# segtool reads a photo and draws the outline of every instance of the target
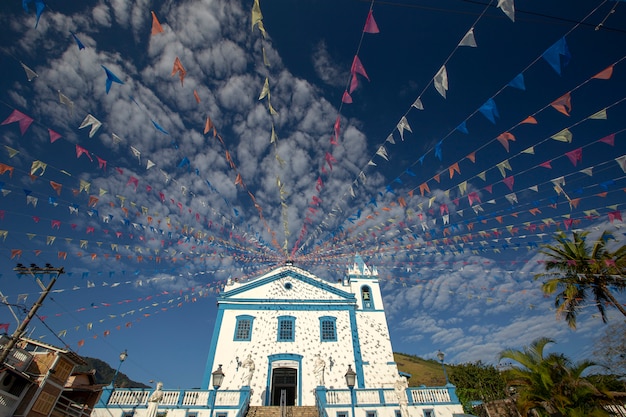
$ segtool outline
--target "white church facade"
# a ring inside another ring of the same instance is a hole
[[[331,281],[322,279],[289,263],[256,278],[240,282],[230,280],[219,297],[217,316],[201,389],[151,392],[139,389],[106,389],[101,402],[94,411],[93,416],[124,417],[233,417],[243,417],[250,407],[279,406],[316,406],[320,417],[444,417],[463,416],[462,407],[456,396],[454,386],[408,388],[404,377],[399,374],[394,358],[376,268],[369,268],[358,255],[346,275]]]

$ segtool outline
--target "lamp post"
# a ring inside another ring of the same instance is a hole
[[[23,335],[29,323],[43,303],[59,276],[64,273],[64,267],[56,268],[46,262],[45,268],[40,268],[35,264],[31,264],[29,268],[19,263],[14,269],[18,275],[31,275],[37,278],[37,282],[43,290],[35,304],[31,308],[26,317],[11,336],[9,341],[0,354],[0,364],[4,363],[11,351]],[[51,275],[51,280],[45,288],[43,284],[36,275]]]
[[[355,417],[355,399],[354,388],[356,380],[356,372],[352,369],[350,364],[349,363],[348,368],[348,369],[345,375],[345,377],[346,383],[350,390],[351,407],[352,411],[352,417]]]
[[[225,375],[222,370],[222,364],[218,364],[218,369],[212,372],[212,384],[214,388],[212,392],[210,403],[210,412],[209,417],[212,417],[214,409],[216,399],[216,395],[218,390],[222,384]]]
[[[120,361],[116,371],[113,378],[111,382],[111,385],[114,389],[114,384],[118,375],[120,369],[123,362],[127,359],[128,355],[126,348],[124,351],[119,354],[119,359]]]
[[[442,365],[443,370],[447,386],[449,383],[449,381],[447,373],[445,368],[444,359],[445,356],[444,353],[439,350],[438,349],[437,357],[441,363]]]

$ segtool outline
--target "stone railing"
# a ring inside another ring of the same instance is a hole
[[[349,389],[341,389],[317,390],[316,395],[319,406],[323,408],[327,407],[351,405],[359,406],[368,405],[372,406],[388,404],[398,404],[398,398],[393,388],[367,389],[359,389],[355,388],[352,393]],[[413,387],[406,390],[409,405],[459,404],[454,385],[449,384],[443,387]]]
[[[162,399],[159,403],[159,408],[205,408],[237,410],[237,416],[245,415],[249,404],[250,396],[250,391],[248,387],[243,387],[241,390],[164,390]],[[147,407],[147,402],[152,390],[150,389],[129,389],[119,388],[115,389],[110,386],[103,388],[103,394],[96,408],[103,408],[114,407],[134,409],[138,408]]]

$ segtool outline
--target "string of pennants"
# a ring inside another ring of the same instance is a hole
[[[119,206],[111,203],[105,209],[109,211],[102,213],[96,208],[97,198],[90,195],[87,211],[80,209],[80,205],[76,203],[65,203],[72,213],[76,215],[82,214],[100,220],[96,225],[86,226],[85,235],[93,234],[98,231],[118,240],[122,238],[138,239],[140,243],[149,240],[161,239],[161,247],[165,246],[165,239],[178,241],[182,244],[194,244],[200,246],[210,244],[245,252],[251,252],[257,255],[263,254],[260,245],[251,245],[245,234],[234,232],[232,228],[224,225],[215,224],[211,221],[203,220],[197,213],[194,217],[202,228],[197,230],[191,225],[184,225],[177,223],[172,223],[169,216],[160,218],[158,213],[150,213],[147,207],[138,208],[133,204],[124,208],[125,197],[117,195],[121,202]],[[65,221],[39,216],[32,216],[33,223],[49,222],[52,230],[60,230]],[[39,197],[35,196],[31,190],[22,189],[26,198],[26,204],[38,208]],[[167,200],[162,192],[159,199],[164,203],[170,203],[182,213],[183,209],[182,204],[171,199]],[[5,199],[12,191],[5,182],[0,182],[0,188]],[[48,203],[57,206],[61,203],[57,198],[48,197]],[[53,244],[57,236],[47,235],[46,240],[46,245]],[[76,231],[78,225],[70,220],[68,223],[72,230]],[[51,181],[52,188],[60,192],[61,186]],[[0,210],[0,221],[5,218],[7,210]],[[80,239],[82,249],[87,245],[87,240]],[[222,239],[211,234],[227,235],[227,239]],[[152,237],[147,239],[144,232],[152,232]],[[14,171],[14,166],[9,170],[4,170],[11,175]],[[117,249],[119,243],[111,243],[111,247]],[[89,184],[84,184],[80,187],[88,190]],[[119,223],[112,222],[115,217],[120,218]],[[29,235],[29,240],[38,235],[33,233]],[[65,237],[65,241],[69,243],[73,239]],[[115,227],[115,223],[125,228],[120,229]],[[159,253],[159,249],[153,249],[155,255]],[[4,239],[6,239],[7,231],[3,231]],[[81,192],[73,193],[74,197],[81,194]],[[134,221],[128,218],[132,215],[135,217]],[[0,164],[0,168],[8,166],[5,164]],[[22,217],[23,213],[13,213]],[[146,248],[149,254],[150,249]]]
[[[565,65],[569,60],[569,52],[564,36],[540,56],[560,75],[561,63]],[[494,98],[507,86],[525,90],[523,71],[513,80],[500,90],[482,106],[472,114],[481,113],[494,124],[497,113]],[[396,129],[400,137],[404,141],[404,131],[413,132],[406,117],[412,108],[420,110],[424,109],[420,94],[418,98],[397,124],[393,132],[386,139],[385,143],[395,144],[394,134]],[[447,74],[443,66],[439,73],[431,81],[441,95],[445,98],[445,92],[447,88],[443,88],[443,79],[447,80]],[[349,192],[341,198],[348,196],[356,198],[355,189],[366,181],[365,168],[363,168],[353,182]],[[473,32],[476,25],[475,23],[455,49],[461,46],[476,46]],[[308,241],[319,236],[322,226],[328,226],[327,219],[342,210],[336,205],[312,235]],[[552,107],[562,112],[567,111],[567,95],[551,103]],[[495,140],[502,142],[504,147],[508,149],[508,141],[515,138],[506,131]],[[388,153],[383,143],[374,155],[384,160],[388,160]],[[609,79],[612,70],[612,66],[593,77],[600,79]],[[437,159],[442,160],[441,144],[444,140],[440,140],[434,149]],[[555,140],[567,140],[569,132],[563,131],[553,136]],[[604,117],[606,109],[590,117],[598,119]],[[408,168],[404,173],[413,177],[417,176]],[[377,166],[372,158],[368,163],[368,167]],[[462,128],[456,130],[466,130],[466,120],[461,124]],[[425,154],[418,159],[421,165],[424,160]],[[385,192],[390,192],[392,184],[386,187]],[[450,169],[455,169],[460,173],[457,166],[452,165]],[[532,123],[533,118],[528,118],[527,123]],[[474,158],[475,163],[475,155],[470,155],[468,159]],[[394,182],[402,183],[399,177]],[[298,249],[303,250],[303,245]],[[321,202],[318,198],[317,203]]]
[[[204,134],[213,133],[213,137],[217,139],[224,149],[224,157],[230,167],[235,173],[235,184],[241,187],[248,194],[267,230],[272,236],[272,243],[277,249],[281,249],[276,241],[275,234],[264,219],[262,209],[252,192],[248,190],[241,175],[238,171],[232,155],[228,150],[222,138],[211,119],[207,117],[204,127]],[[6,121],[8,123],[18,122],[23,135],[33,121],[29,116],[14,108],[14,111]],[[96,159],[99,168],[105,171],[107,167],[107,161],[99,155],[95,155],[83,146],[75,144],[77,159],[84,155],[92,162]],[[103,124],[94,116],[88,113],[78,129],[89,128],[89,138],[93,137],[99,130]],[[105,88],[108,94],[113,84],[125,84],[111,69],[103,65],[106,76]],[[171,76],[178,75],[182,86],[187,73],[180,59],[176,57]],[[188,173],[194,171],[196,175],[200,177],[200,170],[193,167],[190,159],[182,154],[177,168],[187,168]],[[239,217],[240,210],[236,208],[213,187],[209,180],[205,179],[206,183],[211,191],[219,194],[226,203],[233,211],[234,217]],[[59,102],[69,107],[70,113],[74,112],[74,101],[59,91]],[[154,36],[164,31],[154,12],[152,12],[153,23],[151,32]],[[129,144],[130,152],[141,163],[142,152],[138,147]],[[170,136],[169,132],[152,118],[149,119],[158,132]],[[62,138],[61,134],[48,127],[48,132],[52,143]],[[38,76],[35,72],[20,62],[26,73],[30,82]],[[175,183],[176,179],[169,173],[160,168],[166,183],[171,181]],[[146,170],[159,167],[151,159],[147,159],[145,166]],[[80,50],[86,48],[76,34],[71,33]],[[137,188],[140,180],[132,175],[129,179],[129,183]],[[181,184],[182,193],[195,197],[194,192]],[[113,132],[111,136],[114,142],[119,144],[125,141]],[[199,93],[194,89],[193,95],[197,103],[201,102]],[[130,96],[131,100],[141,109],[140,105],[134,97]],[[175,139],[172,143],[173,149],[178,149]],[[43,172],[46,166],[43,161],[40,166]],[[70,175],[66,170],[66,175]]]
[[[353,100],[351,95],[358,86],[358,79],[357,74],[363,77],[369,81],[369,77],[359,57],[359,53],[365,32],[375,34],[381,32],[373,16],[373,2],[372,0],[357,51],[354,57],[346,90],[344,91],[339,109],[340,114],[343,104],[352,104]],[[342,201],[349,196],[356,197],[353,189],[361,184],[365,184],[366,178],[365,172],[368,167],[376,165],[371,159],[368,165],[362,168],[350,187],[341,197],[338,202],[320,223],[312,235],[302,244],[302,240],[308,235],[308,226],[314,222],[310,217],[306,217],[298,238],[292,250],[292,257],[298,251],[302,252],[305,246],[320,233],[321,228],[331,215],[340,209],[338,208]],[[318,194],[313,196],[309,204],[309,210],[312,215],[316,214],[321,202],[320,194],[324,186],[324,180],[328,173],[323,163],[317,182],[316,190]],[[447,89],[447,74],[444,66],[428,85],[434,81],[437,89],[444,97]],[[515,13],[514,0],[500,0],[497,5],[513,22]],[[459,46],[466,46],[475,47],[474,28],[482,16],[482,13],[464,37]],[[331,145],[338,145],[341,129],[341,114],[336,117],[330,141]],[[404,130],[412,131],[404,115],[397,126],[400,136],[404,140],[403,134]],[[327,151],[324,162],[332,172],[332,164],[338,161]],[[386,152],[382,144],[376,154],[380,156],[386,157]],[[419,97],[414,103],[417,108],[424,108]],[[391,134],[388,138],[393,142],[393,138]],[[490,4],[486,6],[485,11],[489,8]]]
[[[533,146],[529,147],[518,153],[515,157],[525,154],[535,155],[535,148],[541,144],[551,140],[567,143],[572,143],[573,134],[570,129],[574,126],[588,120],[607,120],[607,109],[622,103],[625,99],[622,99],[598,111],[579,122],[558,132],[550,137]],[[430,192],[429,181],[435,181],[439,184],[444,173],[449,174],[451,180],[455,174],[461,175],[461,171],[458,160],[447,169],[435,175],[429,180],[410,190],[406,197],[398,197],[399,203],[404,206],[407,198],[412,197],[417,189],[422,196],[428,196]],[[500,172],[503,178],[500,182],[506,185],[513,192],[514,177],[505,175],[507,170],[512,170],[510,161],[513,157],[496,164],[488,170],[483,171],[471,178],[479,178],[486,182],[486,175],[489,170],[495,170]],[[568,93],[543,108],[551,107],[568,116],[571,109],[571,94]],[[457,184],[459,195],[467,197],[471,207],[478,192],[467,192],[468,186],[468,181],[464,181]],[[489,142],[499,142],[509,153],[509,142],[514,141],[515,137],[509,130]],[[582,160],[583,146],[562,154],[570,160],[574,166]],[[615,63],[606,69],[595,75],[590,79],[610,79]],[[400,177],[396,177],[393,181],[385,187],[385,193],[397,194],[393,188],[394,183],[405,184]],[[605,143],[612,146],[616,134],[620,131],[602,138],[597,141]],[[409,179],[417,176],[410,168],[406,168],[403,174]],[[526,123],[536,124],[537,120],[532,115],[516,126]],[[472,152],[465,159],[474,164],[476,160],[476,152]],[[623,170],[625,155],[614,159]],[[441,160],[441,140],[435,148],[435,152]],[[551,169],[550,160],[541,163],[536,166]],[[592,175],[592,166],[581,171],[590,176]],[[490,193],[495,182],[483,188]],[[448,198],[452,189],[447,189],[443,195]],[[424,154],[416,162],[423,163]],[[386,151],[383,159],[388,159]],[[509,197],[517,199],[513,193]],[[459,203],[457,197],[454,203]],[[360,177],[365,180],[364,174]],[[402,129],[402,123],[398,129]],[[557,191],[559,186],[555,185]],[[485,145],[479,149],[484,149]],[[432,205],[432,200],[428,206]],[[623,58],[617,62],[621,62]]]

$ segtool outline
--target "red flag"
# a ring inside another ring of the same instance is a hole
[[[5,333],[8,333],[9,331],[9,323],[0,323],[0,330],[4,330]]]
[[[352,104],[353,102],[352,98],[348,92],[349,91],[344,91],[342,98],[342,102],[346,104]]]

